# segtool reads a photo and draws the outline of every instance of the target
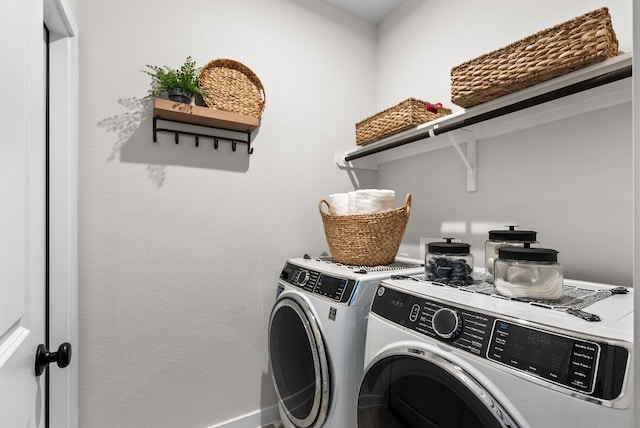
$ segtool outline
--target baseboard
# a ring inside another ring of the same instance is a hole
[[[280,417],[277,404],[269,407],[261,409],[255,411],[209,427],[210,428],[257,428],[265,426],[274,422],[280,419]]]

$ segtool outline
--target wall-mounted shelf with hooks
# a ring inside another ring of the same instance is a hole
[[[476,141],[526,129],[567,118],[630,102],[632,98],[632,54],[623,54],[616,57],[483,104],[462,110],[376,142],[344,153],[337,153],[335,159],[339,168],[377,170],[380,164],[452,146],[456,149],[467,170],[467,191],[474,191],[477,172],[475,161]],[[467,155],[463,154],[458,144],[467,142]]]
[[[251,116],[211,109],[210,108],[176,102],[155,97],[153,115],[153,141],[157,143],[157,132],[174,133],[175,144],[179,144],[179,135],[187,135],[194,138],[195,147],[199,147],[201,138],[212,140],[214,149],[218,149],[220,141],[231,143],[232,151],[236,152],[237,144],[246,144],[248,154],[254,153],[251,144],[252,132],[259,127],[260,123],[259,119]],[[209,128],[206,133],[187,130],[174,126],[168,127],[168,124],[163,127],[158,127],[158,120],[174,124],[186,124]],[[218,133],[214,130],[230,131],[244,134],[246,139],[231,138],[228,132]]]

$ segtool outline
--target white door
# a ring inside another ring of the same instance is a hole
[[[44,379],[34,376],[35,348],[45,340],[45,206],[45,92],[43,44],[43,28],[41,23],[38,31],[31,27],[33,2],[18,0],[4,0],[2,6],[3,24],[0,28],[0,52],[5,61],[1,73],[7,97],[0,104],[0,216],[0,427],[44,427]],[[37,59],[28,52],[40,52]]]
[[[46,376],[37,376],[35,372],[35,355],[39,344],[45,343],[46,331],[46,215],[46,104],[46,71],[44,31],[45,10],[49,4],[50,17],[61,16],[60,0],[3,0],[0,8],[4,22],[0,29],[0,54],[4,59],[0,73],[3,83],[3,100],[0,104],[0,428],[41,428],[47,425],[45,408],[47,387]],[[62,231],[63,243],[59,242],[60,230],[48,235],[57,237],[53,247],[64,245],[72,247],[50,263],[50,269],[57,278],[54,283],[58,285],[75,286],[75,274],[69,274],[75,267],[75,243],[69,244],[69,236],[75,237],[75,214],[71,222],[60,219],[55,220],[71,224]],[[64,174],[56,173],[65,183],[56,183],[66,188],[62,201],[67,211],[74,202],[75,189],[69,191],[70,177],[75,169],[63,166]],[[64,397],[60,397],[67,407],[63,409],[67,414],[77,389],[75,385],[65,385]],[[56,321],[68,325],[77,325],[68,315],[74,311],[66,309],[66,314]],[[67,415],[68,425],[47,424],[53,428],[65,426],[75,427],[77,418]],[[72,279],[60,284],[60,269]],[[57,215],[61,208],[57,206],[52,214]],[[62,148],[62,152],[67,153],[71,145]],[[51,309],[60,316],[54,304]],[[65,293],[63,300],[70,301]],[[75,144],[74,138],[67,141]]]

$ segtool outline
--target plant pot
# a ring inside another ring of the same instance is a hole
[[[192,95],[185,90],[174,88],[167,90],[168,98],[172,101],[190,104],[192,99]]]

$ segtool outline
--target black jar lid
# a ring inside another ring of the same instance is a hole
[[[447,242],[432,242],[428,244],[428,252],[434,254],[468,254],[470,251],[470,245],[465,243],[457,242],[451,242],[454,238],[444,238]]]
[[[553,249],[541,248],[506,247],[502,247],[498,249],[498,257],[501,259],[505,259],[527,261],[552,262],[557,262],[557,257],[558,251]]]
[[[509,230],[493,230],[489,231],[489,240],[510,241],[535,242],[537,238],[537,232],[528,230],[515,230],[516,225],[508,225]]]

